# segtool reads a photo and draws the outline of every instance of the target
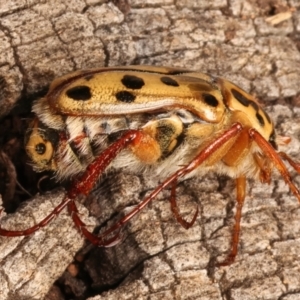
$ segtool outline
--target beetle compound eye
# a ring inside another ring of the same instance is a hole
[[[43,143],[39,143],[35,146],[35,150],[37,154],[42,155],[46,152],[46,145]]]

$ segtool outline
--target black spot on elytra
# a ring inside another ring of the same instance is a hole
[[[261,126],[264,126],[265,124],[265,122],[262,116],[257,112],[256,115],[256,117]]]
[[[170,77],[164,76],[160,78],[161,82],[165,84],[165,85],[177,87],[179,86],[178,82],[172,78]]]
[[[231,89],[231,91],[234,97],[243,105],[247,107],[249,106],[249,105],[252,101],[245,97],[245,96],[235,89]]]
[[[145,84],[144,80],[141,78],[136,76],[130,75],[124,75],[124,76],[121,81],[124,86],[129,89],[141,89]]]
[[[117,93],[116,94],[116,98],[117,100],[122,102],[129,103],[133,102],[135,100],[136,96],[131,93],[127,91],[121,91]]]
[[[37,154],[42,155],[46,152],[46,147],[44,143],[39,143],[35,146],[35,150]]]
[[[66,95],[70,98],[76,101],[83,100],[83,101],[88,100],[90,100],[92,96],[90,88],[87,86],[75,86],[77,87],[70,88],[70,89],[66,91]]]
[[[214,107],[217,107],[219,103],[218,102],[218,101],[215,96],[212,96],[214,95],[204,93],[202,96],[203,96],[203,99],[207,105]]]

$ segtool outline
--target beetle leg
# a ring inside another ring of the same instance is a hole
[[[287,160],[292,167],[300,174],[300,164],[294,161],[286,154],[282,152],[277,153],[269,143],[254,129],[249,129],[249,135],[257,144],[264,152],[264,157],[259,154],[254,155],[254,158],[258,165],[261,171],[260,176],[262,183],[270,183],[271,168],[268,162],[270,159],[274,164],[275,166],[281,174],[286,182],[290,187],[294,194],[300,202],[300,195],[299,191],[296,187],[291,180],[290,175],[286,167],[283,163],[281,158]],[[235,218],[235,223],[232,236],[232,246],[231,251],[227,257],[223,262],[216,264],[219,266],[227,266],[234,262],[238,249],[240,230],[240,224],[243,204],[244,204],[245,197],[246,181],[245,177],[240,177],[236,179],[237,193],[237,204]],[[264,158],[268,156],[268,160]]]
[[[86,224],[80,219],[78,210],[75,201],[71,201],[68,205],[68,209],[72,217],[73,221],[75,225],[78,229],[84,236],[87,239],[93,244],[99,246],[111,247],[119,243],[122,239],[119,234],[119,231],[112,237],[108,239],[103,240],[86,229]]]
[[[193,225],[195,222],[198,215],[199,209],[197,204],[197,208],[192,220],[189,222],[183,219],[179,212],[179,209],[176,202],[176,192],[177,180],[174,180],[174,181],[172,184],[170,201],[171,207],[172,212],[177,221],[186,229],[188,229],[193,226]]]
[[[229,129],[224,132],[217,138],[211,143],[204,148],[200,152],[191,162],[177,171],[160,184],[154,191],[132,210],[132,211],[122,218],[111,227],[102,233],[99,239],[102,243],[103,239],[115,231],[118,230],[133,217],[140,211],[160,193],[164,189],[171,184],[175,182],[180,178],[191,172],[204,162],[227,142],[237,137],[242,130],[243,129],[240,123],[234,123]]]
[[[24,230],[7,230],[0,227],[0,236],[14,237],[19,236],[25,236],[30,235],[41,228],[45,226],[52,220],[68,205],[70,201],[73,201],[70,199],[65,197],[61,203],[57,206],[54,209],[50,214],[37,224],[31,227]],[[0,214],[2,211],[1,209]]]
[[[79,194],[83,194],[87,195],[91,190],[99,177],[119,152],[128,146],[133,141],[140,139],[142,134],[140,131],[134,130],[130,130],[124,134],[121,138],[106,149],[95,161],[90,164],[79,180],[77,180],[59,205],[45,218],[37,224],[24,230],[19,230],[15,231],[11,230],[7,230],[0,227],[0,235],[9,237],[18,236],[24,236],[29,235],[40,229],[40,228],[45,226],[67,206],[74,222],[76,226],[84,235],[88,239],[93,243],[99,244],[99,238],[91,233],[89,233],[85,227],[85,225],[80,219],[78,215],[78,211],[76,206],[74,200]],[[108,241],[105,241],[104,245],[115,242],[118,237],[117,235]]]
[[[246,183],[246,179],[243,175],[242,177],[237,177],[236,182],[237,193],[236,198],[237,202],[235,218],[235,223],[232,234],[232,238],[231,251],[227,257],[223,262],[219,263],[217,263],[217,266],[227,266],[233,263],[237,254],[238,250],[239,241],[240,233],[240,223],[242,215],[242,210],[245,198]]]
[[[293,161],[287,154],[283,152],[281,152],[277,153],[281,156],[280,157],[287,161],[288,161],[288,162],[294,169],[297,173],[300,173],[300,163],[298,162]]]
[[[269,143],[270,142],[266,141],[262,135],[254,129],[252,128],[253,129],[249,129],[249,135],[263,151],[266,156],[274,163],[274,165],[280,173],[285,181],[289,186],[291,190],[298,200],[300,203],[300,193],[299,189],[295,186],[291,179],[290,173],[288,172],[287,168],[283,162],[281,157],[288,160],[288,161],[296,170],[297,171],[298,164],[294,162],[290,159],[287,159],[288,155],[284,156],[283,154],[277,153],[274,149]]]
[[[107,240],[103,240],[86,229],[86,225],[79,217],[77,208],[74,199],[80,194],[88,195],[94,186],[100,176],[116,156],[124,149],[129,145],[134,142],[138,143],[138,142],[142,137],[143,133],[139,131],[135,130],[130,130],[125,133],[122,137],[112,144],[107,148],[88,166],[86,170],[80,178],[76,181],[72,187],[68,192],[66,197],[73,200],[68,203],[68,210],[71,215],[75,225],[82,234],[93,244],[99,246],[110,246],[116,243],[117,240],[119,240],[119,231],[111,238]]]

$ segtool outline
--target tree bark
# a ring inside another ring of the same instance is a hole
[[[243,212],[241,240],[237,260],[231,266],[218,268],[215,264],[225,258],[230,248],[235,199],[234,181],[214,174],[209,174],[203,178],[193,178],[178,185],[176,199],[185,218],[191,219],[198,204],[199,215],[193,227],[186,231],[175,221],[170,210],[168,190],[163,191],[156,199],[122,229],[123,241],[114,247],[97,249],[84,240],[74,227],[71,218],[65,210],[49,224],[31,236],[15,238],[0,237],[0,276],[1,288],[0,299],[67,299],[70,294],[75,299],[242,299],[295,299],[300,296],[300,256],[300,215],[299,204],[278,174],[273,174],[271,185],[264,185],[249,179],[246,202]],[[300,23],[300,4],[296,1],[249,1],[239,0],[197,1],[191,0],[133,1],[72,1],[58,0],[53,4],[48,1],[11,1],[0,3],[0,34],[2,38],[0,72],[0,114],[5,117],[14,107],[13,114],[28,110],[31,100],[41,95],[54,78],[74,70],[95,67],[138,64],[184,67],[226,78],[258,97],[272,117],[279,134],[290,136],[293,140],[287,147],[280,149],[299,159],[300,113],[299,107],[300,57],[299,49]],[[146,178],[116,171],[105,175],[99,186],[85,201],[86,208],[79,203],[81,216],[91,230],[108,226],[136,204],[157,185],[155,178]],[[37,195],[16,212],[1,219],[1,227],[14,229],[28,228],[45,217],[63,199],[64,191],[60,189],[41,195]],[[81,267],[88,280],[76,275]],[[300,186],[299,177],[292,172],[294,181]]]

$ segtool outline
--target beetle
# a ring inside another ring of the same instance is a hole
[[[0,236],[21,236],[31,234],[51,221],[63,208],[67,207],[76,226],[82,234],[96,246],[111,246],[118,242],[120,228],[155,198],[158,193],[167,187],[171,187],[170,199],[172,212],[179,223],[185,228],[190,228],[195,221],[198,213],[198,208],[189,223],[181,217],[176,202],[176,186],[178,181],[194,176],[203,176],[210,171],[227,175],[236,180],[237,204],[230,254],[220,265],[228,265],[234,262],[238,249],[241,216],[246,193],[246,178],[253,178],[264,183],[270,183],[273,169],[277,169],[296,197],[300,202],[300,192],[293,182],[283,161],[284,159],[300,174],[300,164],[291,159],[286,153],[278,152],[278,145],[288,144],[289,138],[276,136],[273,122],[255,98],[230,81],[203,73],[177,68],[146,66],[129,66],[92,69],[77,71],[54,80],[46,96],[33,103],[33,111],[36,116],[27,132],[25,139],[25,148],[36,171],[53,170],[57,179],[72,178],[73,183],[62,202],[43,220],[34,226],[25,230],[15,231],[0,228]],[[88,195],[103,172],[112,167],[116,169],[122,168],[134,173],[144,172],[148,176],[155,176],[161,181],[153,191],[128,214],[99,236],[88,231],[79,217],[75,199],[80,194]]]

